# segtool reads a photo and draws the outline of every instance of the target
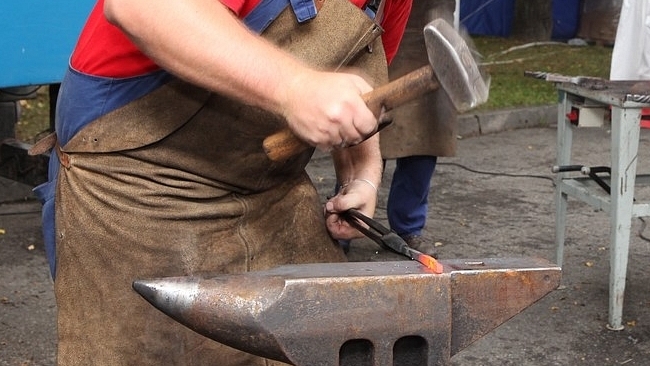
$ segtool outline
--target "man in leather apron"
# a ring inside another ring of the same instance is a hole
[[[282,364],[233,350],[197,334],[157,311],[130,289],[133,279],[253,271],[288,263],[345,261],[345,256],[333,240],[355,238],[361,234],[342,221],[337,213],[355,207],[372,216],[381,175],[381,161],[377,134],[359,145],[343,149],[338,147],[357,143],[376,128],[377,120],[364,104],[361,95],[387,80],[386,59],[380,38],[381,28],[349,1],[289,2],[279,7],[277,0],[264,0],[252,10],[228,4],[229,10],[217,0],[157,1],[100,0],[92,13],[71,60],[71,67],[60,88],[56,125],[57,140],[50,164],[50,182],[35,189],[44,202],[44,232],[58,307],[58,365],[277,365]],[[331,150],[339,182],[345,187],[322,208],[318,195],[304,169],[314,149],[282,162],[270,162],[262,148],[263,139],[288,125],[296,134],[319,148]],[[146,73],[134,75],[97,75],[84,72],[85,68],[102,69],[111,58],[96,57],[80,62],[78,55],[91,42],[107,42],[106,47],[132,40],[135,52],[119,55],[135,62],[122,63],[126,69],[140,63],[149,66]],[[395,1],[400,16],[408,16],[411,2]],[[268,14],[255,13],[260,6],[280,9],[269,21]],[[262,35],[262,39],[242,26],[233,13]],[[123,40],[94,34],[128,34]],[[354,68],[354,73],[331,72],[344,67]]]

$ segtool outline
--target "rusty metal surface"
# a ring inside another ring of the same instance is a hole
[[[591,79],[578,83],[557,83],[557,90],[566,91],[574,95],[578,95],[598,102],[615,106],[628,108],[643,107],[650,103],[650,84],[646,81],[631,80],[627,81],[617,81],[602,79]]]
[[[558,286],[560,279],[560,271],[552,268],[547,261],[533,258],[523,259],[505,259],[494,258],[471,262],[462,260],[454,261],[445,261],[445,266],[451,267],[452,299],[452,334],[451,355],[455,354],[494,329],[535,302],[543,297]]]
[[[442,261],[445,268],[444,274],[436,274],[414,261],[287,265],[270,270],[212,277],[179,277],[134,281],[134,289],[157,308],[186,326],[214,340],[247,352],[297,365],[448,365],[452,355],[544,296],[559,285],[561,269],[545,259],[491,259]]]
[[[617,106],[635,106],[632,104],[646,104],[650,103],[650,81],[640,80],[610,80],[602,78],[583,76],[573,76],[537,71],[525,71],[524,76],[540,79],[550,82],[556,83],[559,90],[567,91],[573,94],[580,95],[600,102]]]

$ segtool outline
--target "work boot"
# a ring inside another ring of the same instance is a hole
[[[420,235],[409,235],[402,237],[405,241],[411,248],[433,257],[437,259],[437,255],[434,244],[429,241],[425,239]]]

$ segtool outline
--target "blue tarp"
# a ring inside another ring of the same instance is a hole
[[[475,35],[482,35],[508,37],[511,33],[515,7],[515,0],[460,0],[460,19],[461,25],[465,27],[470,34]],[[553,0],[552,5],[552,39],[569,39],[574,37],[578,30],[578,26],[580,15],[580,0]]]
[[[471,35],[486,35],[506,37],[510,36],[514,11],[514,0],[460,0],[460,22],[467,30]]]
[[[556,39],[560,40],[565,39],[570,39],[575,37],[578,30],[580,14],[580,0],[553,0],[552,16],[553,22],[552,35],[552,39]]]

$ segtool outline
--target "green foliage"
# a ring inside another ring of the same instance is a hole
[[[34,143],[49,133],[50,122],[49,119],[49,105],[48,86],[44,86],[38,89],[35,98],[19,101],[21,113],[15,127],[16,134],[16,138],[22,141],[30,143]]]
[[[483,56],[482,64],[491,77],[490,96],[487,102],[476,109],[484,110],[543,105],[556,103],[557,97],[554,83],[542,80],[524,76],[524,71],[538,71],[562,74],[572,76],[587,76],[609,78],[612,47],[596,45],[572,46],[557,42],[540,42],[526,43],[515,39],[491,37],[476,37],[472,39],[475,49]]]

